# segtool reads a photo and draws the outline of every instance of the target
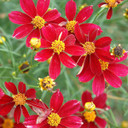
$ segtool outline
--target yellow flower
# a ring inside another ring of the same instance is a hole
[[[0,39],[0,44],[4,44],[2,43],[6,41],[6,38],[3,36],[1,36]]]

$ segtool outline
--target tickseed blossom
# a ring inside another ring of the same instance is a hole
[[[50,60],[49,71],[49,75],[52,79],[56,79],[59,75],[61,70],[61,61],[63,65],[69,68],[74,68],[76,65],[75,61],[68,55],[67,54],[67,53],[71,55],[78,56],[84,54],[85,52],[83,48],[74,44],[76,40],[73,34],[68,35],[68,31],[65,28],[59,27],[55,29],[52,25],[48,25],[42,30],[43,32],[43,34],[46,40],[45,39],[42,43],[42,46],[44,49],[36,54],[34,59],[38,61],[43,62],[47,60],[51,57],[52,57],[51,62]]]
[[[110,8],[108,10],[107,17],[105,18],[110,19],[111,19],[113,12],[113,8],[117,7],[117,5],[121,3],[123,0],[103,0],[106,1],[101,3],[97,6],[102,7]]]
[[[35,89],[30,89],[26,91],[26,86],[23,82],[19,82],[18,87],[18,92],[16,86],[15,87],[14,83],[10,82],[5,82],[5,86],[8,90],[9,91],[13,94],[12,96],[4,95],[0,98],[0,115],[6,116],[4,115],[7,115],[13,108],[14,110],[14,118],[17,123],[19,123],[21,115],[21,110],[24,116],[25,117],[29,117],[29,114],[25,106],[26,104],[31,105],[32,101],[32,98],[33,100],[36,96],[36,94],[34,93],[36,93]],[[14,107],[15,105],[15,109]]]
[[[30,66],[28,61],[23,62],[20,66],[19,64],[19,67],[18,67],[21,72],[24,73],[28,73],[30,69],[30,67],[28,66]]]
[[[81,112],[80,117],[81,117],[83,121],[83,126],[82,124],[81,128],[105,128],[106,124],[107,124],[106,121],[97,115],[99,112],[100,111],[96,111],[96,107],[97,108],[101,109],[106,110],[107,107],[109,109],[110,107],[106,105],[107,97],[108,96],[104,93],[98,96],[93,99],[91,93],[89,91],[85,91],[85,93],[84,91],[81,97],[82,105],[80,109],[80,114]]]
[[[60,14],[57,9],[53,9],[49,11],[47,11],[50,3],[50,0],[38,0],[37,3],[37,7],[35,7],[33,0],[20,0],[20,3],[21,7],[25,13],[24,13],[17,11],[12,11],[9,15],[9,20],[16,24],[21,24],[21,26],[15,29],[14,34],[13,32],[13,37],[17,38],[15,39],[20,39],[28,35],[26,42],[26,46],[29,47],[30,47],[31,44],[30,43],[31,38],[40,38],[41,34],[41,29],[47,24],[52,21],[56,19],[60,16]]]
[[[126,7],[125,12],[123,15],[127,20],[128,18],[128,9]]]

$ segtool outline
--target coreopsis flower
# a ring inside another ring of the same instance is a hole
[[[78,56],[84,54],[85,52],[83,48],[79,46],[75,45],[75,38],[73,34],[68,35],[68,31],[65,28],[59,27],[55,29],[52,25],[47,25],[43,30],[42,28],[43,34],[46,40],[45,39],[42,43],[42,45],[44,49],[36,54],[34,59],[38,61],[43,62],[47,60],[51,57],[52,57],[51,61],[50,62],[49,71],[49,75],[52,79],[56,79],[59,75],[61,70],[61,61],[63,65],[69,68],[74,68],[76,65],[75,61],[67,54]]]
[[[105,7],[109,9],[108,10],[107,17],[105,18],[110,19],[111,19],[113,12],[113,8],[117,7],[117,5],[121,3],[123,0],[103,0],[106,1],[101,3],[97,6],[101,7]]]
[[[23,62],[20,66],[19,64],[19,67],[18,67],[21,72],[24,73],[28,73],[30,69],[30,66],[28,61]]]
[[[95,108],[99,108],[105,110],[106,108],[110,109],[109,108],[106,104],[107,99],[107,95],[104,93],[93,99],[91,93],[87,91],[83,92],[83,93],[81,97],[82,105],[80,111],[80,117],[81,117],[83,121],[83,126],[82,124],[81,128],[105,128],[106,124],[107,124],[105,120],[98,116],[98,112],[99,114],[98,110],[97,112]]]
[[[21,26],[17,28],[16,29],[13,34],[13,37],[20,39],[28,35],[26,42],[26,44],[29,48],[30,46],[30,42],[31,38],[35,37],[36,38],[40,38],[41,34],[41,30],[45,25],[50,23],[52,21],[56,19],[60,16],[60,14],[57,9],[54,9],[50,11],[48,11],[49,3],[50,5],[50,0],[38,0],[37,3],[37,7],[35,7],[33,0],[20,0],[20,3],[21,7],[25,13],[24,13],[17,11],[13,11],[9,14],[9,18],[13,23],[17,24],[21,24]]]
[[[37,118],[37,116],[32,116],[25,121],[25,126],[30,125],[32,126],[31,123],[34,125],[36,125],[32,123],[36,121],[34,120],[39,120],[36,122],[38,122],[37,124],[39,128],[56,128],[54,127],[58,128],[62,127],[67,128],[65,127],[72,128],[78,128],[82,125],[82,121],[80,117],[73,115],[74,114],[80,109],[80,102],[76,100],[71,100],[67,102],[63,105],[62,106],[63,102],[63,97],[62,93],[58,90],[52,95],[50,102],[50,109],[46,106],[46,110],[49,110],[51,111],[44,112],[44,110],[40,109],[40,111],[37,107],[37,112],[41,113],[40,114]],[[46,112],[45,116],[44,114]],[[44,109],[44,106],[43,107]]]
[[[126,7],[125,12],[123,15],[127,20],[128,18],[128,9]]]
[[[18,91],[14,83],[10,82],[5,82],[5,86],[8,90],[9,91],[12,93],[12,96],[10,96],[6,95],[6,94],[1,97],[0,102],[0,115],[4,115],[3,116],[8,114],[12,109],[16,109],[14,111],[14,118],[17,123],[19,123],[20,118],[21,116],[21,112],[22,112],[24,117],[29,117],[29,114],[25,106],[27,104],[31,105],[32,101],[32,98],[33,100],[36,96],[36,94],[34,93],[36,93],[35,89],[32,89],[32,88],[26,91],[26,86],[23,82],[19,82],[18,87]]]

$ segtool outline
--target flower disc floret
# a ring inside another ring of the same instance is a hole
[[[101,67],[101,68],[104,72],[107,68],[108,70],[109,62],[102,61],[100,58],[99,60]]]
[[[37,28],[41,29],[45,24],[45,21],[42,17],[38,16],[34,16],[36,17],[30,22],[34,25],[35,30]]]
[[[19,93],[18,94],[13,96],[13,101],[14,101],[16,106],[19,105],[25,105],[27,98],[25,95],[26,94]]]
[[[56,113],[51,113],[48,117],[47,122],[49,125],[55,127],[53,126],[57,127],[60,123],[61,121],[61,117]]]
[[[64,42],[59,40],[55,40],[54,42],[52,42],[51,46],[52,45],[51,49],[53,49],[54,53],[58,53],[59,54],[65,50],[65,43]]]
[[[8,118],[6,119],[4,119],[4,123],[2,124],[2,128],[13,128],[14,126],[13,120],[12,120]]]
[[[113,8],[117,6],[118,4],[117,0],[105,0],[105,1],[107,4],[108,9],[110,7],[112,7]]]
[[[91,111],[95,110],[95,104],[92,102],[86,102],[84,106],[84,107],[87,111]]]
[[[72,33],[74,33],[74,29],[77,22],[75,21],[68,21],[66,25],[66,29]]]

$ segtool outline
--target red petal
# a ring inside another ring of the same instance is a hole
[[[0,115],[3,115],[4,116],[8,114],[12,109],[15,103],[13,101],[12,103],[6,104],[1,106],[0,109]]]
[[[76,65],[82,66],[85,59],[85,56],[72,56],[73,60],[78,64]]]
[[[25,96],[28,98],[36,98],[36,90],[32,88],[30,90],[29,88],[26,92]]]
[[[48,22],[53,21],[60,17],[61,14],[59,13],[57,9],[52,9],[52,10],[47,12],[43,17],[45,20],[46,21]]]
[[[38,0],[37,5],[37,12],[39,16],[43,16],[48,9],[50,2],[50,0]]]
[[[4,104],[9,103],[13,101],[13,98],[7,95],[3,95],[0,99],[0,104]]]
[[[24,124],[27,126],[31,125],[35,125],[36,123],[36,121],[38,117],[38,115],[31,115],[30,117],[26,118],[25,119]],[[35,128],[34,126],[33,128]]]
[[[112,72],[108,70],[105,70],[104,72],[104,76],[109,84],[114,87],[117,88],[121,87],[122,83],[121,79]]]
[[[69,21],[73,20],[76,14],[76,7],[77,9],[76,4],[73,0],[71,0],[67,2],[65,8],[65,12],[66,16]]]
[[[41,39],[41,48],[47,48],[51,47],[51,42],[46,41],[45,39]]]
[[[107,17],[106,17],[108,20],[111,19],[113,12],[112,8],[109,8],[107,15]]]
[[[0,99],[4,94],[4,93],[2,89],[0,87]]]
[[[70,117],[66,117],[61,120],[61,125],[64,125],[65,127],[72,128],[78,128],[82,125],[82,121],[80,117],[74,116],[68,116]]]
[[[76,100],[71,100],[67,102],[63,105],[58,113],[60,117],[66,117],[71,115],[75,113],[79,110],[80,106],[80,102]]]
[[[98,4],[98,7],[102,7],[101,6],[107,3],[104,2],[100,2],[102,3]]]
[[[109,64],[109,65],[108,69],[113,72],[118,76],[122,76],[123,77],[128,75],[128,66],[122,64],[112,63],[114,64]]]
[[[89,34],[89,41],[92,42],[93,42],[98,35],[98,31],[100,31],[98,29],[94,29],[90,31]]]
[[[35,55],[34,60],[41,62],[43,62],[47,60],[52,56],[53,52],[53,50],[51,49],[43,49],[43,50],[39,52]]]
[[[17,89],[14,83],[10,82],[5,82],[5,86],[9,91],[15,95],[17,94]]]
[[[20,4],[22,9],[23,9],[23,11],[29,15],[34,18],[36,15],[36,10],[33,0],[20,0]]]
[[[81,97],[82,102],[83,106],[84,106],[86,102],[91,102],[92,100],[92,95],[89,91],[85,91],[85,93],[84,91]]]
[[[99,126],[102,128],[105,128],[107,123],[105,120],[99,117],[96,117],[95,121],[98,125]]]
[[[13,12],[9,13],[9,20],[16,24],[27,24],[31,22],[32,20],[29,16],[21,12],[17,11],[11,11]]]
[[[75,61],[69,56],[65,53],[63,52],[61,52],[59,56],[60,58],[60,62],[61,60],[62,64],[69,68],[74,68],[76,65]]]
[[[24,107],[26,106],[21,106],[24,117],[27,118],[29,117],[29,114],[26,108]]]
[[[63,100],[63,96],[61,92],[60,93],[59,88],[52,96],[50,102],[50,108],[54,110],[55,113],[59,111],[60,107],[62,106]]]
[[[14,128],[27,128],[24,126],[25,125],[21,123],[17,124],[15,122],[15,124]]]
[[[85,54],[85,51],[83,47],[75,45],[71,45],[73,46],[68,46],[65,48],[65,52],[67,52],[67,53],[75,56],[79,56]]]
[[[47,26],[42,28],[42,31],[44,36],[48,41],[53,42],[55,39],[56,41],[56,33],[55,28],[51,25],[50,24]]]
[[[51,60],[49,68],[49,75],[52,79],[56,79],[59,75],[61,70],[60,60],[58,55],[56,54],[54,54]]]
[[[40,36],[40,32],[39,29],[34,29],[28,36],[26,40],[26,46],[29,47],[30,47],[30,40],[33,38],[38,38],[39,40]]]
[[[13,37],[17,39],[20,39],[26,36],[32,31],[33,27],[33,25],[31,24],[26,24],[21,26],[17,28],[16,28],[13,34]]]
[[[115,62],[121,62],[127,59],[128,56],[126,51],[123,56],[119,58],[116,57],[115,60]]]
[[[74,45],[76,40],[75,36],[72,34],[71,34],[67,36],[64,41],[66,47],[67,46]]]
[[[76,21],[80,22],[78,23],[83,23],[85,21],[89,18],[90,18],[91,14],[92,16],[93,10],[93,6],[91,6],[93,5],[86,7],[81,10],[77,15],[76,17]]]
[[[14,118],[17,123],[19,123],[21,115],[21,109],[19,105],[18,105],[15,110],[14,113]]]
[[[101,38],[97,40],[96,39],[95,45],[96,47],[101,48],[105,47],[111,44],[112,39],[109,37],[103,37]]]
[[[26,91],[26,86],[23,82],[19,82],[18,89],[20,93],[25,93]]]
[[[102,94],[105,88],[105,84],[104,77],[103,75],[98,75],[97,77],[96,75],[93,81],[92,88],[94,94],[98,96],[98,95]]]
[[[98,128],[98,126],[96,126],[94,122],[93,122],[89,124],[89,128]]]

